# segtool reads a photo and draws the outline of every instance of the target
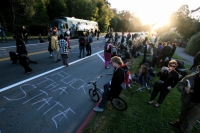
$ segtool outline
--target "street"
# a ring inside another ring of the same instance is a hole
[[[49,54],[47,50],[48,44],[46,43],[42,44],[38,44],[36,39],[29,41],[29,44],[26,44],[29,55],[32,60],[36,60],[39,64],[30,64],[30,66],[34,71],[29,74],[24,73],[23,67],[19,63],[15,64],[11,64],[8,53],[10,50],[15,51],[15,42],[10,42],[5,46],[1,47],[1,57],[0,66],[1,70],[0,87],[0,131],[3,133],[24,133],[28,132],[53,133],[57,132],[62,133],[75,133],[96,104],[90,98],[87,91],[93,86],[86,84],[90,81],[93,80],[98,76],[102,74],[105,76],[98,81],[98,86],[101,87],[112,78],[110,76],[106,76],[106,74],[112,72],[112,69],[105,69],[103,59],[103,48],[105,41],[102,37],[100,40],[95,40],[92,45],[92,55],[88,57],[79,59],[79,51],[77,39],[71,41],[71,48],[69,56],[69,67],[63,67],[62,62],[54,63],[53,58],[49,58]]]

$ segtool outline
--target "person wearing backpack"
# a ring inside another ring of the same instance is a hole
[[[124,79],[121,85],[123,89],[127,89],[130,88],[130,84],[132,81],[132,79],[130,71],[128,70],[130,65],[129,66],[130,63],[128,59],[126,60],[125,60],[123,64],[120,68],[121,69],[124,71]]]
[[[117,56],[115,56],[111,58],[112,66],[113,66],[115,70],[113,74],[112,80],[108,83],[104,85],[104,90],[101,101],[100,102],[97,107],[96,107],[92,109],[96,112],[103,112],[107,101],[112,97],[116,98],[117,96],[118,98],[122,90],[123,89],[121,85],[124,79],[124,71],[121,69],[119,68],[123,66],[123,62],[121,58]]]
[[[79,39],[79,47],[80,53],[79,54],[79,58],[81,58],[81,54],[82,54],[84,59],[85,47],[86,41],[83,33],[81,33],[81,35]]]

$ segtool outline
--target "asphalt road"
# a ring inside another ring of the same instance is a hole
[[[23,69],[19,64],[11,64],[8,53],[10,50],[15,51],[15,42],[13,41],[6,43],[0,43],[0,67],[1,71],[0,86],[0,132],[3,133],[55,133],[72,133],[76,132],[96,104],[90,98],[87,91],[93,86],[86,84],[90,81],[93,80],[99,75],[103,74],[103,78],[98,81],[98,86],[101,87],[111,79],[111,76],[106,76],[106,74],[112,72],[113,70],[104,68],[103,55],[103,47],[105,42],[103,38],[99,40],[95,40],[92,45],[92,54],[94,55],[88,57],[79,59],[79,51],[77,39],[71,41],[71,48],[69,56],[69,67],[63,67],[62,62],[54,63],[53,58],[49,58],[49,54],[47,50],[48,44],[46,43],[38,45],[37,40],[30,40],[28,44],[26,44],[30,59],[37,60],[39,64],[30,64],[30,66],[33,70],[33,72],[29,74],[24,73]]]

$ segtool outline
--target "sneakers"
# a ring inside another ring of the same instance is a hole
[[[109,69],[109,67],[107,66],[104,68]]]
[[[96,107],[92,109],[96,112],[103,112],[105,110],[102,108]]]
[[[157,103],[153,106],[157,108],[160,107],[160,104]]]
[[[150,101],[149,100],[148,104],[153,104],[154,102],[154,100]]]

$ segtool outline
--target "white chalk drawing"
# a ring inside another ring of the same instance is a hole
[[[60,102],[55,101],[55,104],[49,109],[44,113],[42,114],[44,115],[54,108],[54,107],[58,105],[64,108],[65,107],[61,104],[60,103]]]
[[[2,96],[7,100],[12,101],[21,100],[27,98],[22,104],[24,105],[28,103],[32,105],[37,106],[37,111],[41,110],[42,108],[45,109],[43,115],[47,115],[50,111],[54,111],[58,108],[65,109],[67,110],[63,111],[58,110],[58,114],[52,117],[53,122],[55,123],[55,127],[57,128],[58,126],[58,122],[61,122],[64,118],[68,120],[69,113],[76,114],[70,107],[66,109],[63,104],[57,101],[53,100],[55,98],[54,97],[50,95],[56,95],[51,92],[58,92],[59,96],[63,94],[69,94],[66,90],[72,88],[77,91],[82,89],[85,94],[87,94],[85,90],[86,86],[87,87],[92,85],[87,84],[84,80],[77,78],[70,79],[71,75],[63,71],[59,72],[51,75],[47,77],[42,78],[35,82],[33,85],[29,84],[24,84],[20,86],[20,92],[22,92],[22,96],[21,94],[20,97],[18,95],[14,95],[16,97],[7,96]],[[38,92],[37,88],[43,88],[41,89],[43,90],[39,89],[39,93],[34,96],[29,98],[27,92],[31,93],[32,90],[37,90]],[[1,112],[5,110],[4,108],[0,108],[0,112]],[[41,97],[42,98],[37,101],[36,100]],[[17,99],[16,96],[17,96],[19,97]]]
[[[61,90],[60,94],[58,95],[61,95],[64,91],[67,95],[69,93],[65,91],[67,87],[60,87],[57,89],[53,90],[53,92],[56,91]]]
[[[51,77],[56,76],[58,79],[59,76],[63,78],[66,77],[64,78],[72,76],[67,73],[63,71],[61,71],[59,72],[54,74],[49,77]]]
[[[43,78],[46,79],[42,81],[40,80],[42,82],[37,83],[36,86],[39,85],[44,84],[44,83],[49,81],[55,83],[54,81],[46,77]]]
[[[68,119],[67,114],[68,112],[69,114],[69,111],[73,113],[73,114],[77,114],[70,108],[68,108],[68,109],[62,112],[62,111],[59,110],[57,111],[61,112],[53,117],[52,118],[52,119],[54,122],[57,129],[57,123],[55,119],[57,118],[55,117],[57,117],[61,118],[58,120],[60,121],[64,118]]]
[[[41,93],[35,96],[28,100],[23,103],[24,104],[25,104],[35,98],[43,94],[49,95],[44,91],[42,90],[38,90],[42,92]]]
[[[62,79],[64,80],[60,80],[64,83],[67,84],[69,84],[77,80],[77,78],[71,80],[67,82],[65,82],[66,78]]]
[[[76,90],[78,90],[82,88],[85,94],[86,94],[86,92],[84,88],[85,87],[89,86],[86,82],[81,79],[77,79],[75,80],[72,81],[74,82],[70,82],[69,85]],[[77,87],[72,84],[78,85],[77,84],[77,83],[81,83],[83,84]]]
[[[48,90],[51,90],[59,86],[59,84],[54,83],[52,84],[51,84],[48,86],[44,88],[51,88]]]
[[[4,111],[6,109],[4,108],[0,108],[0,112]]]
[[[33,85],[29,84],[25,84],[21,86],[20,87],[21,90],[24,94],[24,96],[20,98],[11,99],[5,96],[3,96],[4,98],[10,101],[13,101],[20,100],[26,97],[27,95],[25,91],[23,89],[24,86],[32,86],[35,90],[36,87]]]
[[[49,101],[53,98],[52,97],[48,98],[44,99],[44,98],[41,100],[34,103],[32,103],[32,105],[39,104],[37,103],[44,102],[44,104],[37,109],[37,111],[41,109],[42,107],[46,105],[46,104],[50,106]]]

